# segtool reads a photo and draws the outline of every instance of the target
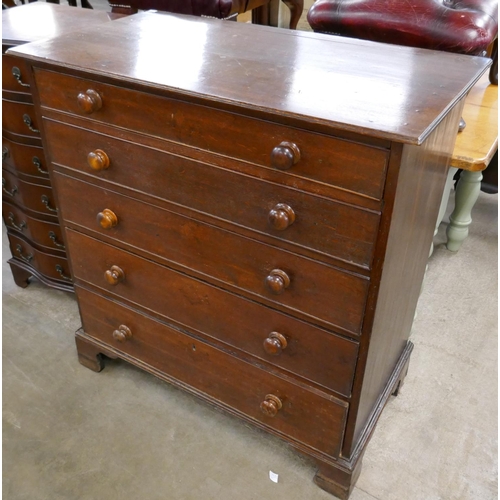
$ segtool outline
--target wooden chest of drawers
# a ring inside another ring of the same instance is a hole
[[[16,284],[22,287],[27,286],[29,277],[35,276],[46,285],[69,291],[74,290],[60,227],[45,156],[31,94],[31,83],[26,66],[19,58],[4,54],[9,48],[31,42],[55,37],[64,33],[71,33],[92,24],[107,22],[110,18],[107,13],[39,2],[2,11],[2,177],[3,195],[2,216],[7,229],[12,256],[9,262]]]
[[[92,369],[102,370],[103,356],[122,358],[284,439],[318,461],[317,484],[344,499],[348,496],[360,471],[363,453],[383,408],[406,374],[412,344],[408,341],[465,93],[487,68],[488,60],[217,21],[147,13],[113,23],[105,30],[88,30],[84,42],[65,37],[16,49],[32,70],[54,186],[84,327],[75,334],[80,362]],[[153,55],[159,39],[174,49],[158,59]]]

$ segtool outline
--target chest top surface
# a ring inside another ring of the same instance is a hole
[[[346,38],[185,16],[156,13],[143,13],[110,23],[37,43],[15,48],[13,52],[27,58],[105,78],[110,78],[179,95],[184,98],[200,98],[213,103],[279,120],[296,120],[410,144],[420,144],[453,106],[479,78],[490,64],[488,59],[370,42]]]
[[[98,11],[42,2],[35,2],[2,11],[2,40],[4,45],[13,46],[42,40],[59,36],[66,33],[73,33],[75,30],[110,20],[110,15],[102,11]]]

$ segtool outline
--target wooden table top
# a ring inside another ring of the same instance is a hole
[[[200,99],[212,101],[216,106],[288,124],[307,124],[313,130],[324,128],[348,131],[380,139],[420,145],[456,102],[466,94],[491,63],[485,58],[377,43],[355,39],[187,16],[145,12],[101,26],[90,27],[84,31],[14,49],[15,53],[42,63],[54,61],[58,66],[129,82],[195,101]]]
[[[484,75],[472,89],[466,99],[463,113],[463,117],[467,125],[463,132],[458,134],[450,166],[457,168],[472,171],[482,171],[488,166],[498,147],[498,86],[489,83],[488,75]]]
[[[117,16],[107,12],[99,11],[43,2],[35,2],[2,10],[2,41],[4,45],[18,45],[42,40],[59,36],[66,33],[73,33],[86,25],[90,26],[103,23],[123,16]]]

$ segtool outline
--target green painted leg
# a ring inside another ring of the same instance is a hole
[[[472,221],[471,212],[477,200],[480,190],[480,185],[482,178],[482,172],[473,172],[464,170],[461,174],[460,179],[457,185],[455,199],[455,207],[450,217],[450,223],[447,229],[447,249],[454,252],[458,251],[464,241],[468,235],[470,225]]]

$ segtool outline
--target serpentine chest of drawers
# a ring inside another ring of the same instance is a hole
[[[28,73],[22,61],[4,53],[11,47],[56,36],[110,20],[108,13],[38,2],[2,10],[2,106],[2,177],[3,195],[2,214],[7,230],[12,257],[9,262],[16,284],[22,287],[27,286],[29,277],[35,276],[47,285],[72,292],[73,287],[50,180],[37,119],[34,110]]]
[[[485,59],[212,20],[146,13],[106,24],[106,29],[90,29],[78,39],[67,36],[15,49],[32,71],[50,166],[83,325],[75,336],[80,362],[99,372],[105,357],[122,358],[282,438],[318,462],[317,484],[346,499],[360,471],[361,459],[381,411],[406,374],[412,344],[408,341],[465,93],[489,66]],[[158,52],[159,44],[174,49]]]

